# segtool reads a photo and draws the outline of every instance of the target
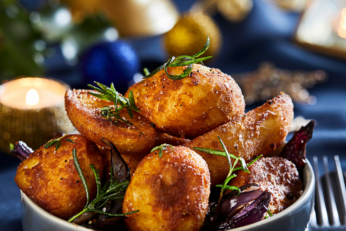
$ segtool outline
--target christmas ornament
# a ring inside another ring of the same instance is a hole
[[[150,36],[162,34],[170,30],[176,22],[179,16],[178,12],[170,0],[95,0],[103,4],[104,10],[108,18],[113,22],[121,36]]]
[[[97,12],[101,11],[102,6],[99,0],[61,0],[61,2],[67,5],[70,11],[74,22],[79,23],[83,21],[87,16],[93,15]]]
[[[274,0],[280,7],[286,10],[298,12],[302,12],[305,8],[307,4],[308,0]]]
[[[310,95],[306,88],[311,88],[316,84],[324,82],[327,80],[327,76],[324,71],[320,70],[308,72],[298,71],[291,71],[275,68],[273,64],[265,62],[260,64],[259,69],[250,73],[232,75],[241,88],[247,105],[259,101],[264,101],[274,97],[282,92],[284,92],[291,96],[294,101],[302,103],[314,104],[316,102],[316,98]]]
[[[217,7],[219,11],[223,16],[223,17],[232,22],[237,22],[241,21],[247,17],[253,6],[253,4],[252,0],[219,0],[217,3]]]
[[[81,59],[81,67],[85,82],[89,84],[95,82],[93,81],[101,82],[106,85],[113,83],[115,87],[119,92],[124,93],[127,89],[129,84],[132,80],[135,73],[139,71],[140,66],[140,62],[138,57],[134,49],[126,42],[121,40],[118,40],[114,42],[104,42],[96,45],[90,48],[84,55]]]
[[[207,36],[211,37],[210,38],[211,44],[208,50],[204,54],[203,56],[215,56],[218,52],[221,46],[221,36],[220,31],[218,27],[214,21],[207,15],[201,12],[187,14],[181,17],[173,28],[173,29],[166,33],[164,37],[164,45],[167,51],[170,56],[191,55],[197,53],[204,44]]]

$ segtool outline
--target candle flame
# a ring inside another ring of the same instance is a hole
[[[38,92],[34,89],[31,89],[27,92],[26,97],[26,103],[29,105],[34,105],[38,103],[39,101],[39,96]]]

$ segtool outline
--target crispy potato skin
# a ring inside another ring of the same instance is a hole
[[[223,150],[217,136],[219,136],[225,144],[229,153],[243,157],[247,162],[255,156],[262,155],[266,156],[283,142],[289,130],[291,122],[293,118],[293,105],[291,99],[287,94],[282,94],[268,101],[261,106],[247,113],[242,117],[227,123],[193,140],[185,145],[190,148],[197,147],[208,148],[222,151]],[[210,170],[212,186],[222,183],[228,174],[229,169],[229,165],[225,157],[199,152],[198,152],[206,161]]]
[[[100,146],[104,146],[106,145],[99,140],[104,137],[111,141],[116,146],[120,153],[138,155],[142,155],[142,157],[150,151],[154,144],[156,139],[156,130],[151,126],[149,121],[139,114],[135,112],[133,114],[134,119],[131,119],[126,110],[120,111],[120,116],[131,122],[134,125],[130,125],[124,122],[119,121],[117,126],[100,115],[100,109],[105,106],[109,106],[114,103],[102,100],[101,100],[87,93],[87,90],[71,90],[66,92],[65,97],[65,109],[72,123],[80,133]]]
[[[155,144],[155,146],[158,146],[165,143],[167,144],[176,145],[183,145],[191,141],[192,140],[177,137],[169,135],[170,134],[165,133],[157,132],[157,136]]]
[[[294,164],[290,161],[281,157],[270,157],[266,158],[262,158],[249,167],[250,174],[243,171],[237,171],[237,177],[233,179],[229,184],[238,187],[251,183],[260,183],[262,191],[267,191],[272,194],[271,201],[269,205],[270,211],[274,214],[278,213],[293,204],[297,200],[298,200],[302,193],[302,183],[299,177],[299,174]],[[292,197],[286,196],[291,193]]]
[[[167,148],[163,153],[162,159],[158,157],[158,151],[151,153],[143,159],[137,167],[126,192],[123,207],[124,213],[136,210],[140,212],[129,215],[129,218],[124,220],[128,229],[137,231],[152,230],[177,230],[181,231],[188,230],[199,230],[203,223],[207,210],[210,191],[210,180],[209,171],[206,163],[200,156],[190,149],[178,145],[174,150]]]
[[[85,191],[79,176],[75,168],[72,153],[72,149],[76,148],[77,152],[77,157],[87,182],[91,199],[96,196],[96,185],[93,172],[90,167],[90,164],[94,164],[95,168],[100,170],[101,175],[104,168],[102,154],[96,145],[91,141],[80,135],[69,135],[62,140],[70,139],[75,142],[74,144],[63,140],[61,146],[56,152],[54,145],[46,150],[43,146],[38,149],[19,165],[15,179],[15,181],[21,190],[38,205],[50,213],[56,216],[64,219],[68,219],[82,210],[86,203],[86,196]]]
[[[193,138],[203,134],[219,126],[244,113],[245,105],[243,96],[239,87],[235,81],[229,76],[217,69],[211,68],[194,63],[192,75],[181,80],[172,80],[167,77],[164,70],[159,72],[150,78],[134,85],[128,91],[133,90],[135,100],[137,106],[141,111],[142,115],[155,124],[158,129],[171,135],[189,138]],[[167,72],[174,75],[181,74],[186,67],[170,67]]]

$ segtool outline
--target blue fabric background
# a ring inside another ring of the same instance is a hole
[[[329,76],[329,82],[314,87],[309,92],[317,98],[316,105],[305,105],[295,104],[295,115],[317,120],[317,126],[313,138],[309,143],[307,149],[307,154],[310,161],[314,155],[321,157],[326,154],[331,161],[334,155],[339,155],[342,161],[342,166],[345,171],[346,169],[346,61],[310,52],[295,45],[292,41],[295,29],[299,19],[299,15],[285,12],[275,6],[262,1],[256,0],[252,11],[246,20],[238,24],[231,24],[219,15],[215,15],[214,17],[221,29],[223,38],[223,46],[220,56],[210,66],[216,67],[227,73],[234,73],[255,70],[261,61],[270,61],[278,67],[288,69],[314,70],[321,69],[327,72]],[[14,178],[19,161],[0,152],[0,230],[12,231],[21,231],[20,200],[19,190],[14,182]],[[144,65],[162,62],[168,59],[162,49],[161,36],[152,38],[128,41],[136,48]],[[64,80],[74,87],[78,87],[79,79],[70,71],[56,73],[52,70],[48,75]],[[190,8],[195,0],[174,0],[180,11],[184,12]],[[334,165],[330,163],[330,169],[335,170]],[[247,110],[261,104],[256,104]]]

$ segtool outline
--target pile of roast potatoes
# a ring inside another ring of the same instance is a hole
[[[131,170],[131,182],[126,192],[122,210],[124,213],[139,210],[139,212],[129,215],[125,222],[128,230],[199,230],[203,224],[208,207],[208,201],[211,188],[223,183],[229,171],[229,164],[226,157],[195,151],[194,147],[208,148],[223,151],[218,136],[222,139],[229,153],[243,157],[247,163],[259,155],[267,156],[283,144],[293,118],[293,105],[290,97],[283,93],[268,101],[261,106],[246,113],[244,98],[238,85],[231,77],[217,69],[194,63],[192,73],[184,79],[176,80],[169,79],[163,69],[150,78],[145,79],[129,88],[125,98],[132,89],[136,105],[141,112],[133,112],[133,120],[125,109],[120,112],[120,116],[131,123],[120,122],[115,123],[100,115],[100,109],[105,106],[112,106],[113,102],[101,100],[89,94],[93,90],[67,90],[65,97],[65,106],[68,117],[81,135],[70,135],[63,139],[71,139],[75,143],[63,142],[60,148],[56,151],[54,146],[46,149],[42,146],[33,153],[19,166],[15,180],[21,190],[37,204],[55,216],[66,220],[82,210],[86,202],[86,194],[73,162],[72,149],[76,148],[79,161],[89,187],[91,199],[96,196],[96,184],[90,164],[94,164],[101,174],[109,174],[110,162],[110,152],[100,140],[104,137],[114,143]],[[282,164],[281,175],[287,164],[292,180],[300,181],[297,171],[288,160],[282,160],[278,157],[273,168]],[[167,146],[160,159],[158,150],[150,153],[152,148],[163,143],[172,144],[173,148]],[[279,212],[280,198],[273,197],[270,209],[273,213]],[[186,67],[168,67],[169,75],[180,75]],[[239,173],[242,177],[231,181],[231,185],[245,184],[246,173]],[[281,187],[282,191],[291,185],[273,180],[271,183]]]

